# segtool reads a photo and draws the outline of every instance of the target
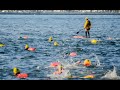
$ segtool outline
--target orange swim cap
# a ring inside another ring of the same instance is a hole
[[[85,66],[91,66],[91,61],[88,59],[86,59],[83,64]]]

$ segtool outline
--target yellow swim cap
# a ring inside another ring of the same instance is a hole
[[[93,44],[97,44],[98,41],[96,39],[92,39],[94,40],[91,40],[92,45]]]
[[[0,44],[0,47],[6,46],[4,44]]]
[[[28,49],[29,47],[29,45],[27,43],[25,46],[25,49]]]
[[[14,69],[13,67],[13,71],[14,75],[16,75],[20,73],[20,70],[19,69],[15,67]]]
[[[58,42],[55,41],[54,44],[54,46],[59,46]]]
[[[83,66],[91,66],[91,61],[88,59],[86,59],[83,64],[85,65]]]
[[[53,39],[51,35],[48,40],[49,42],[53,41]]]

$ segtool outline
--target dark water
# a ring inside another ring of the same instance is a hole
[[[55,79],[48,76],[54,72],[54,69],[48,67],[52,61],[57,61],[71,63],[70,59],[71,60],[75,61],[79,60],[83,60],[87,58],[91,60],[94,64],[97,58],[99,60],[101,64],[99,67],[89,68],[73,68],[69,69],[72,75],[79,76],[83,76],[92,73],[95,75],[95,80],[101,80],[101,78],[108,70],[112,70],[113,68],[113,64],[117,69],[117,75],[120,76],[120,22],[120,15],[88,15],[86,16],[91,20],[92,24],[92,27],[90,33],[92,38],[88,39],[78,39],[72,38],[72,36],[77,34],[75,33],[80,30],[82,31],[77,35],[84,35],[84,30],[81,30],[83,27],[84,19],[86,15],[0,15],[0,42],[5,44],[5,46],[0,48],[0,79],[3,80],[20,80],[14,76],[12,70],[14,67],[18,67],[23,73],[28,73],[29,77],[28,76],[27,80],[46,80]],[[36,48],[36,52],[31,52],[24,50],[24,48],[25,44],[29,44],[30,47],[34,47]],[[102,41],[95,45],[91,44],[89,40],[91,40],[92,39],[96,39]],[[75,57],[69,57],[67,53],[74,52],[72,51],[77,52],[78,55]],[[19,36],[26,36],[26,34],[29,38],[25,40],[19,39]],[[53,44],[54,41],[58,41],[59,45],[57,48]],[[53,38],[53,42],[48,42],[48,39],[51,35]],[[108,40],[108,36],[112,38],[112,40]],[[77,81],[80,78],[76,78]],[[27,79],[22,79],[25,80]]]

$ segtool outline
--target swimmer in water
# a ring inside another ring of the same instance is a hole
[[[32,47],[31,46],[30,48],[28,44],[25,45],[25,50],[31,51],[35,51],[37,49]]]
[[[87,67],[91,66],[91,61],[89,59],[85,59],[84,62],[81,62],[80,60],[76,62],[75,61],[75,65],[83,65]]]
[[[52,74],[61,74],[62,73],[64,69],[63,70],[63,65],[61,64],[57,66],[57,71],[56,71]]]

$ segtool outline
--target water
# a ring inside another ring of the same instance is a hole
[[[6,45],[4,47],[0,47],[0,79],[3,80],[19,80],[19,78],[16,78],[13,74],[12,70],[14,67],[18,67],[22,72],[23,73],[28,73],[29,77],[26,79],[22,79],[25,80],[48,80],[55,79],[70,80],[66,78],[65,77],[67,72],[69,72],[74,76],[78,77],[82,77],[86,75],[93,74],[96,76],[93,80],[98,80],[105,79],[101,77],[107,76],[108,78],[106,79],[112,79],[108,76],[110,75],[115,76],[116,74],[119,78],[120,74],[120,31],[119,33],[120,25],[120,15],[0,15],[0,42]],[[83,27],[84,19],[86,16],[90,19],[92,23],[92,27],[90,33],[92,38],[88,39],[80,39],[72,38],[76,33],[77,31],[81,30],[79,34],[77,35],[84,35]],[[54,73],[55,69],[49,67],[50,63],[55,61],[59,61],[64,64],[64,65],[66,72],[62,75],[57,78],[53,76],[53,71]],[[96,67],[87,68],[80,65],[76,66],[75,67],[74,63],[79,60],[83,61],[86,58],[91,60],[95,66],[97,62],[97,65]],[[24,50],[24,46],[28,43],[30,47],[35,47],[36,51],[35,52],[31,52]],[[100,40],[100,42],[95,45],[91,44],[89,40],[94,39]],[[108,73],[106,74],[108,75],[104,74],[110,70],[113,70],[113,65],[115,65],[116,70],[114,70],[114,74]],[[77,56],[75,57],[70,57],[69,54],[71,52],[77,52]],[[53,44],[54,41],[56,41],[60,44],[56,48]],[[51,35],[53,37],[53,41],[48,43],[48,39]],[[28,36],[28,39],[19,39],[20,35],[21,37],[26,36]],[[83,80],[85,79],[77,78],[70,78],[73,80]],[[109,39],[109,37],[111,38],[113,39]]]

